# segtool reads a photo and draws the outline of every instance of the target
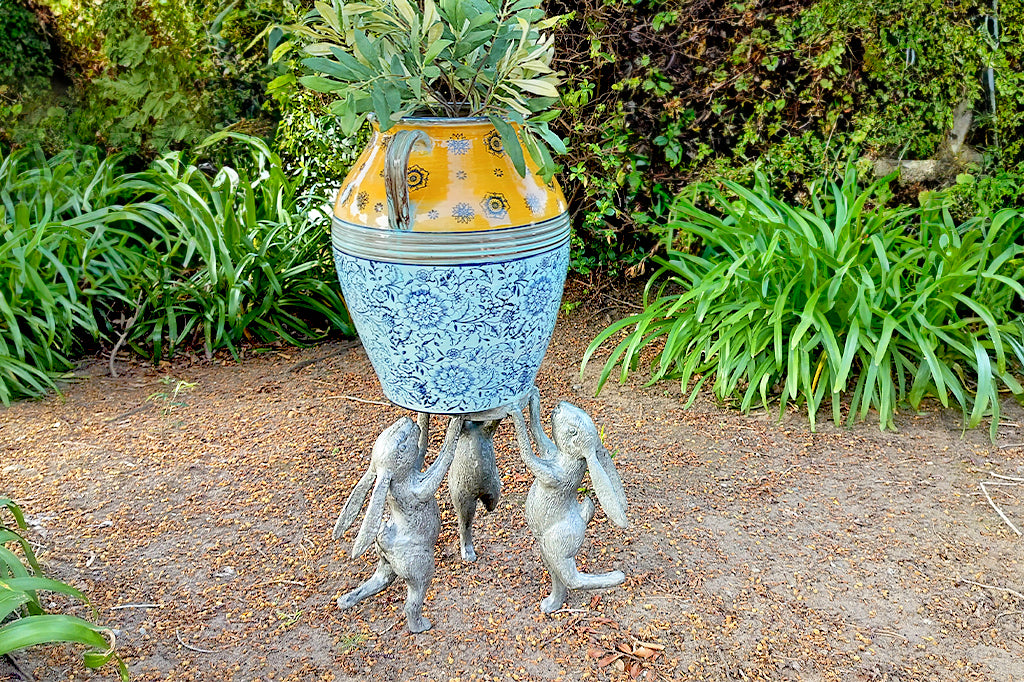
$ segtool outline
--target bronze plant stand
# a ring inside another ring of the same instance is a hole
[[[501,419],[512,417],[523,462],[535,477],[525,504],[526,523],[539,542],[542,560],[552,580],[551,594],[540,603],[545,614],[561,609],[570,589],[603,589],[621,584],[626,577],[620,570],[597,575],[578,572],[575,558],[583,543],[585,530],[596,510],[589,496],[578,502],[578,491],[585,473],[589,471],[593,490],[606,514],[618,526],[627,527],[626,500],[621,480],[591,418],[582,409],[562,401],[551,414],[552,435],[549,439],[541,424],[539,393],[536,388],[523,401],[491,410],[450,417],[444,445],[431,465],[424,471],[430,415],[419,413],[416,423],[404,416],[382,433],[374,444],[370,465],[345,504],[333,531],[336,539],[354,522],[369,494],[370,502],[351,554],[358,557],[374,544],[380,559],[376,572],[358,587],[339,598],[338,608],[347,609],[386,588],[399,576],[407,583],[405,611],[409,632],[423,632],[432,626],[422,614],[424,597],[434,572],[434,550],[440,527],[439,509],[435,494],[447,472],[449,490],[458,519],[461,553],[464,560],[475,561],[471,526],[478,500],[491,512],[497,504],[501,488],[492,439]],[[529,424],[522,413],[528,408]],[[385,506],[390,518],[384,519]]]

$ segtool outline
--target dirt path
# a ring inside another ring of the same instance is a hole
[[[539,380],[546,413],[561,398],[582,406],[601,426],[626,486],[632,526],[623,532],[598,513],[580,559],[592,572],[619,568],[629,575],[625,586],[597,593],[572,592],[567,608],[550,618],[538,612],[548,581],[521,513],[530,479],[512,446],[512,428],[504,423],[495,438],[505,492],[494,514],[477,514],[477,564],[461,562],[450,504],[442,487],[443,530],[437,553],[437,573],[424,610],[435,628],[415,637],[405,632],[399,585],[345,613],[335,609],[334,598],[370,575],[374,556],[348,559],[352,533],[340,544],[330,539],[334,519],[366,464],[372,441],[403,412],[385,404],[360,346],[341,343],[252,354],[245,361],[137,367],[112,380],[99,362],[62,397],[0,410],[0,491],[22,504],[48,570],[90,593],[103,621],[119,631],[118,645],[136,680],[620,680],[971,680],[1024,681],[1024,544],[996,514],[978,488],[982,480],[1008,517],[1024,527],[1024,485],[994,475],[1024,478],[1024,411],[1009,405],[995,446],[983,430],[961,435],[958,416],[940,411],[900,417],[898,433],[881,433],[871,423],[840,431],[827,423],[811,434],[802,415],[740,414],[705,401],[683,411],[675,385],[610,387],[594,399],[595,370],[580,380],[576,369],[586,343],[608,319],[587,303],[561,319]],[[112,672],[86,674],[76,651],[57,649],[22,652],[16,659],[41,680],[115,679]]]

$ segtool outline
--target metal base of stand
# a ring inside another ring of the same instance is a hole
[[[512,417],[522,459],[535,478],[524,505],[527,524],[539,543],[542,560],[551,578],[551,592],[540,604],[546,614],[557,610],[565,603],[569,589],[600,589],[620,585],[626,577],[620,570],[597,575],[578,572],[575,558],[583,543],[585,530],[595,512],[594,502],[587,496],[580,503],[577,492],[584,476],[589,470],[592,488],[606,514],[615,524],[626,528],[626,500],[621,480],[591,418],[581,409],[562,401],[551,414],[552,437],[548,437],[541,426],[539,392],[535,390],[516,404],[450,418],[444,444],[431,466],[422,471],[426,456],[430,415],[419,413],[417,423],[403,416],[376,439],[369,467],[344,506],[333,532],[336,539],[354,522],[369,494],[369,504],[351,553],[356,558],[374,544],[381,561],[369,580],[337,600],[339,608],[349,608],[388,587],[398,577],[408,585],[405,611],[409,632],[422,632],[432,625],[422,614],[423,601],[434,572],[434,549],[441,525],[436,493],[447,473],[449,491],[458,517],[462,559],[475,562],[472,525],[478,500],[491,512],[500,499],[501,485],[494,454],[493,435],[503,418]],[[385,522],[385,506],[391,514]]]

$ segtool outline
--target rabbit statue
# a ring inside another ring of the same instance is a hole
[[[468,420],[464,422],[458,441],[454,459],[448,474],[448,485],[453,505],[457,512],[461,554],[464,561],[476,561],[476,553],[473,545],[472,524],[479,499],[490,513],[495,509],[501,495],[501,482],[496,463],[492,439],[501,419]]]
[[[581,504],[576,497],[584,475],[589,470],[592,487],[608,517],[619,527],[627,527],[625,495],[621,481],[608,453],[602,445],[598,430],[589,416],[581,409],[566,402],[560,402],[551,415],[553,441],[547,437],[540,423],[539,393],[535,390],[529,401],[530,417],[529,431],[521,411],[512,413],[522,458],[535,477],[527,497],[525,508],[527,524],[539,543],[542,558],[552,581],[551,594],[541,602],[541,610],[548,614],[561,608],[567,597],[568,589],[603,589],[621,584],[626,577],[620,570],[595,575],[578,572],[575,557],[583,543],[586,526],[595,514],[595,506],[588,495]],[[531,434],[541,454],[536,457],[531,442]]]
[[[439,507],[435,496],[453,459],[458,436],[462,429],[462,417],[451,418],[441,452],[426,471],[421,471],[427,451],[429,415],[419,414],[418,425],[404,416],[380,434],[373,447],[370,465],[345,504],[335,526],[333,537],[338,540],[355,520],[368,494],[370,499],[366,514],[352,548],[352,558],[360,556],[375,542],[380,559],[375,573],[366,581],[338,599],[338,608],[346,609],[383,590],[399,577],[406,581],[407,595],[404,608],[408,630],[414,633],[426,631],[431,627],[430,621],[422,615],[425,594],[434,573],[434,547],[440,531]],[[391,514],[385,523],[383,518],[385,505]]]

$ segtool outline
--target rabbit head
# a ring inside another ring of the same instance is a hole
[[[598,429],[588,414],[581,409],[567,402],[560,402],[552,413],[552,428],[553,440],[561,456],[576,459],[585,459],[594,490],[607,516],[618,526],[625,527],[629,524],[626,517],[626,498],[622,483],[610,455],[602,443]]]
[[[576,459],[585,459],[587,453],[598,447],[602,447],[598,430],[588,414],[581,409],[567,402],[561,402],[555,407],[551,417],[553,440],[560,452]]]
[[[357,557],[366,551],[372,544],[382,524],[386,498],[393,478],[401,479],[411,474],[415,468],[418,455],[418,441],[420,429],[409,417],[402,417],[380,434],[373,447],[370,465],[348,499],[336,523],[333,535],[338,540],[355,520],[368,494],[370,494],[370,500],[365,517],[352,549],[352,556]]]
[[[409,474],[415,466],[418,454],[418,443],[420,432],[418,425],[408,417],[402,417],[380,434],[374,444],[371,459],[371,466],[377,469],[379,475],[382,469],[389,471],[395,477],[401,478]]]

